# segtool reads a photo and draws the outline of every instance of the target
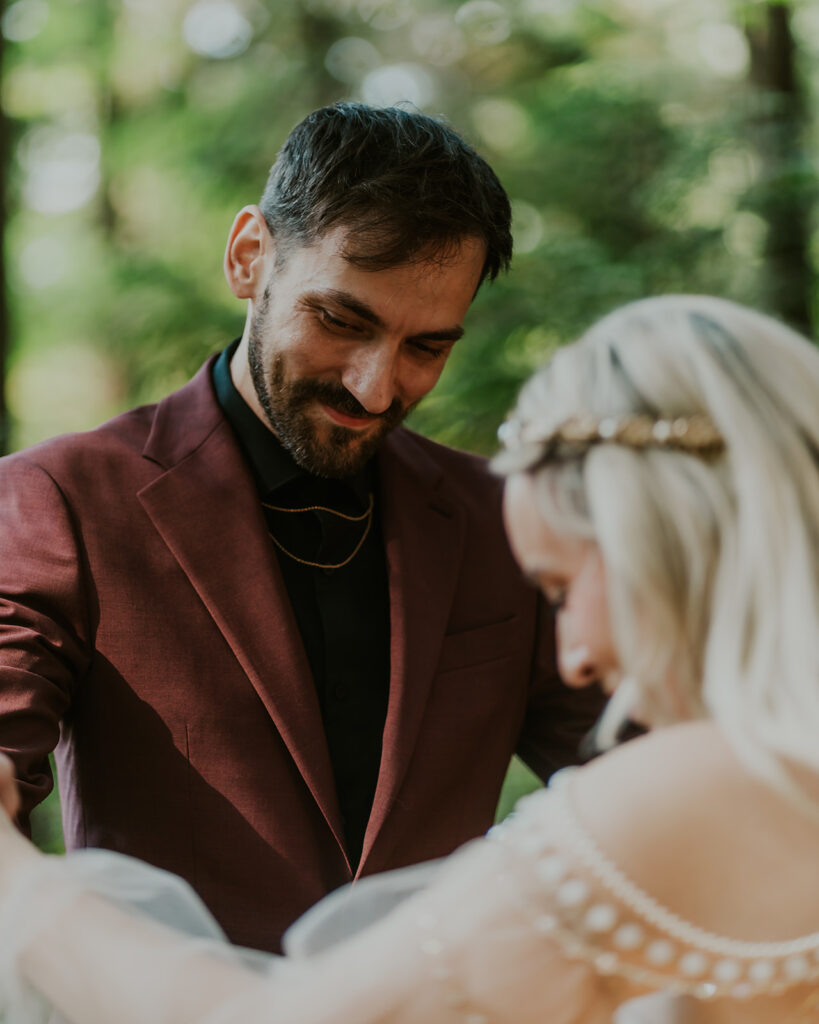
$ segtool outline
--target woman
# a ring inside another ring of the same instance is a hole
[[[819,1021],[819,629],[819,351],[780,324],[724,301],[699,297],[667,297],[635,303],[608,316],[529,381],[503,434],[506,448],[495,464],[507,476],[505,514],[512,545],[523,569],[557,606],[561,673],[571,687],[600,679],[612,695],[599,732],[609,746],[629,717],[652,729],[526,800],[511,820],[445,862],[388,875],[329,898],[294,927],[289,944],[293,958],[248,964],[225,946],[184,888],[158,899],[159,911],[199,937],[191,939],[106,902],[100,891],[138,902],[163,890],[164,877],[121,858],[93,853],[57,860],[40,857],[5,821],[0,832],[0,993],[13,1003],[12,1024],[39,1020],[38,992],[78,1024],[283,1022],[587,1024],[685,1021],[752,1024]],[[14,795],[6,767],[3,803],[13,813]],[[382,917],[381,910],[414,889],[418,892]]]

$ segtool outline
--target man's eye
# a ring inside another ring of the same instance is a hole
[[[359,329],[351,324],[335,316],[325,309],[320,310],[321,319],[324,323],[332,327],[340,329],[356,331]]]
[[[426,344],[420,341],[411,342],[414,349],[426,358],[435,359],[443,358],[447,353],[449,349]]]

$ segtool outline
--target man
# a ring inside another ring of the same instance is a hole
[[[22,821],[50,787],[47,755],[56,745],[67,846],[103,846],[138,856],[189,878],[235,942],[274,950],[285,927],[323,894],[354,877],[444,854],[489,826],[509,757],[517,747],[543,776],[572,757],[596,707],[562,689],[554,674],[550,622],[539,623],[536,596],[518,577],[501,529],[498,488],[481,461],[395,428],[437,381],[477,288],[509,263],[509,200],[489,167],[452,130],[421,114],[344,104],[314,112],[292,132],[274,166],[260,206],[242,209],[231,228],[225,259],[227,282],[249,308],[243,337],[157,406],[136,409],[87,434],[56,439],[0,462],[0,747],[15,760],[23,795]]]

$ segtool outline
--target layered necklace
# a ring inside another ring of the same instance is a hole
[[[344,567],[352,561],[361,549],[371,529],[373,519],[374,501],[373,492],[368,493],[368,506],[365,512],[359,515],[351,515],[326,506],[316,505],[294,508],[281,507],[262,501],[263,508],[276,512],[296,514],[312,512],[324,512],[343,520],[353,523],[364,523],[364,529],[354,548],[346,558],[338,563],[328,564],[301,558],[285,547],[268,528],[268,533],[273,543],[281,552],[294,561],[305,566],[327,570],[336,570]]]

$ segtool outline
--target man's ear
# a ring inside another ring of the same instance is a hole
[[[268,267],[272,262],[274,243],[264,218],[258,206],[252,205],[243,208],[237,215],[229,232],[224,261],[224,273],[232,291],[239,299],[254,299],[266,280]]]

